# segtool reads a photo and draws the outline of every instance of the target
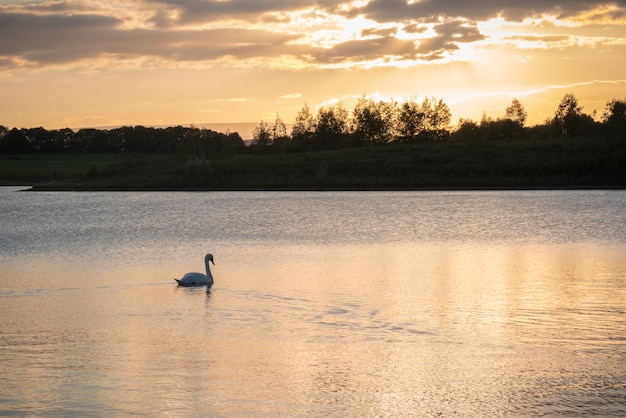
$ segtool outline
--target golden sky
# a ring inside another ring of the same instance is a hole
[[[452,110],[454,125],[461,118],[480,120],[482,113],[494,118],[504,116],[504,110],[516,96],[528,111],[530,124],[540,123],[552,115],[565,93],[574,93],[586,113],[601,112],[609,99],[626,99],[626,0],[612,1],[574,0],[366,0],[355,1],[295,0],[0,0],[0,125],[11,127],[79,128],[118,125],[163,125],[273,121],[277,114],[288,124],[306,102],[311,109],[340,101],[350,110],[362,95],[384,100],[422,99],[425,95],[443,98]]]

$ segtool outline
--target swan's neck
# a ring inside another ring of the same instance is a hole
[[[210,262],[208,259],[206,262],[206,276],[212,279],[212,275],[210,269]]]

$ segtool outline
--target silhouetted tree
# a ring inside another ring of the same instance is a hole
[[[169,142],[168,149],[171,148],[177,155],[178,159],[180,159],[181,155],[186,155],[188,151],[187,149],[187,145],[185,142],[186,133],[186,128],[180,125],[165,128],[165,130],[167,133],[167,141]]]
[[[286,126],[280,117],[276,114],[276,121],[272,124],[262,121],[260,123],[253,131],[253,142],[250,148],[255,152],[264,153],[270,151],[279,151],[283,152],[287,149],[289,137],[287,135]]]
[[[332,106],[319,108],[316,120],[315,143],[316,148],[323,149],[335,149],[345,146],[349,129],[348,113],[341,103]]]
[[[36,127],[38,128],[22,129],[22,130],[29,144],[29,150],[36,152],[42,152],[46,153],[53,152],[62,152],[63,150],[62,145],[58,150],[54,135],[54,134],[41,127]]]
[[[456,130],[453,135],[454,139],[472,141],[481,140],[481,127],[474,121],[467,119],[460,119],[458,126]]]
[[[429,117],[430,123],[430,129],[437,131],[443,131],[447,130],[450,124],[451,118],[451,112],[449,108],[443,100],[444,99],[440,99],[434,103],[432,103]],[[422,110],[424,110],[424,106],[422,106]]]
[[[527,118],[527,113],[522,105],[517,98],[514,98],[510,106],[506,108],[505,113],[505,119],[508,119],[518,124],[522,127],[524,126]]]
[[[238,132],[231,132],[221,136],[220,140],[222,144],[220,152],[223,154],[228,155],[238,153],[242,153],[246,151],[246,146],[244,141]]]
[[[276,119],[272,127],[272,147],[278,151],[283,153],[287,151],[290,144],[290,138],[287,134],[286,124],[282,120],[277,113]]]
[[[255,128],[253,132],[253,136],[252,149],[256,152],[266,152],[266,147],[272,144],[272,127],[266,122],[262,120],[259,125]]]
[[[60,142],[62,142],[66,151],[72,152],[74,153],[83,151],[76,145],[75,137],[75,133],[72,129],[68,128],[65,128],[57,130],[51,132],[55,134]]]
[[[0,151],[7,153],[23,153],[31,151],[29,147],[28,141],[26,136],[22,130],[18,130],[17,128],[13,128],[4,135],[0,140]]]
[[[579,136],[591,135],[596,131],[595,126],[596,124],[591,116],[587,115],[582,112],[582,108],[573,94],[569,93],[564,96],[559,105],[556,112],[552,123],[555,128],[559,129],[562,136],[570,136],[574,137]]]
[[[602,119],[607,134],[611,135],[626,134],[626,100],[620,100],[614,99],[606,104],[603,114]]]
[[[451,119],[451,113],[449,108],[442,99],[431,98],[425,97],[421,106],[421,113],[423,116],[423,130],[420,132],[420,136],[430,139],[443,139],[449,132],[448,130]]]
[[[399,136],[398,140],[405,142],[411,142],[415,140],[420,132],[424,130],[424,115],[419,104],[411,98],[402,103],[398,108],[397,115],[396,129]]]
[[[480,126],[481,132],[481,138],[489,140],[499,140],[518,139],[522,137],[524,132],[524,128],[519,123],[507,118],[503,119],[490,120],[490,119],[482,121]]]
[[[358,101],[352,113],[352,133],[356,143],[362,143],[383,144],[388,142],[392,139],[394,126],[393,119],[395,103],[391,102],[389,103],[382,101],[375,102],[372,98],[368,99],[363,95]]]
[[[175,147],[175,139],[170,130],[168,128],[164,129],[157,129],[154,133],[154,141],[157,155],[163,153],[169,155],[174,151]]]
[[[184,130],[184,139],[187,143],[191,145],[191,153],[194,158],[199,157],[202,153],[203,147],[200,129],[192,125]]]
[[[298,144],[303,144],[304,146],[311,143],[315,134],[316,126],[315,120],[306,102],[296,116],[295,122],[293,126],[291,135],[294,142]]]
[[[106,130],[95,130],[92,138],[89,144],[89,148],[90,152],[107,153],[120,153],[122,149],[121,143],[118,141],[116,136],[111,134],[111,132]]]
[[[276,119],[272,127],[272,139],[275,141],[279,139],[287,137],[287,131],[285,123],[283,121],[277,113],[276,118]]]

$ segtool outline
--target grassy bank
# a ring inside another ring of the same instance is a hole
[[[430,142],[415,144],[399,144],[309,153],[255,155],[209,156],[208,164],[190,164],[172,156],[122,155],[24,156],[0,157],[0,174],[2,183],[34,184],[37,190],[304,190],[312,189],[347,190],[396,189],[604,188],[622,188],[626,186],[626,140],[613,137],[525,141],[471,142]]]
[[[0,185],[24,185],[68,181],[88,177],[92,177],[100,172],[105,173],[120,162],[120,156],[108,154],[23,154],[19,155],[0,155]]]

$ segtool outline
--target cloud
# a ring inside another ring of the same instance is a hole
[[[626,19],[626,0],[612,2],[573,0],[567,2],[552,0],[530,0],[522,4],[517,0],[423,0],[410,3],[406,0],[371,0],[367,2],[312,0],[111,0],[104,2],[85,0],[54,0],[25,3],[0,3],[0,70],[14,68],[37,69],[53,66],[78,64],[131,66],[152,65],[172,66],[185,65],[209,66],[224,63],[231,65],[281,68],[373,66],[401,64],[410,65],[462,56],[460,50],[474,43],[482,46],[492,34],[478,23],[497,16],[516,21],[548,13],[580,22],[595,24]],[[510,36],[501,33],[491,44],[500,39],[502,48],[523,42],[530,48],[536,45],[543,47],[564,45],[575,46],[577,37],[571,33],[543,34],[525,33],[520,29]],[[619,44],[620,34],[604,41],[587,34],[588,40]]]
[[[302,97],[302,94],[300,93],[290,93],[292,94],[288,94],[281,96],[280,97],[280,98],[285,99],[298,99]]]
[[[0,56],[12,57],[31,62],[56,63],[79,59],[87,55],[91,55],[100,49],[103,43],[94,45],[90,40],[101,35],[115,33],[115,28],[120,22],[115,18],[93,15],[74,15],[66,16],[60,15],[44,16],[20,13],[0,13],[0,39],[6,40],[0,43]]]
[[[376,36],[383,37],[387,37],[395,35],[397,32],[397,28],[393,27],[395,28],[370,28],[362,30],[361,31],[361,36],[363,37]]]
[[[434,29],[440,37],[455,41],[456,42],[473,42],[485,39],[485,35],[482,35],[474,23],[466,22],[462,20],[452,20],[441,24],[435,25]]]
[[[372,0],[360,10],[367,17],[379,22],[399,22],[432,20],[438,17],[460,17],[475,21],[481,21],[500,16],[504,17],[508,20],[517,21],[538,16],[544,14],[550,14],[562,18],[571,17],[583,12],[603,7],[610,3],[619,7],[623,11],[626,6],[626,0],[609,1],[603,0],[569,0],[565,2],[561,0],[529,0],[522,2],[518,0],[424,0],[412,3],[402,0]]]
[[[177,62],[213,62],[226,59],[241,61],[256,59],[277,59],[286,55],[312,65],[328,65],[361,63],[379,60],[434,60],[458,48],[458,43],[479,41],[484,38],[475,25],[467,22],[454,20],[437,24],[433,28],[435,35],[428,39],[401,39],[396,36],[397,28],[371,28],[362,30],[359,38],[346,41],[338,40],[331,48],[324,48],[300,42],[304,35],[261,28],[217,27],[213,28],[185,29],[175,27],[139,28],[128,28],[123,18],[90,14],[62,14],[0,13],[0,39],[12,39],[12,42],[0,43],[0,57],[7,67],[19,62],[23,66],[40,67],[107,58],[117,60],[135,60],[148,57],[158,60]]]
[[[372,60],[384,57],[394,57],[404,59],[411,59],[415,57],[417,50],[415,42],[408,40],[401,40],[390,36],[371,39],[354,40],[341,43],[331,48],[325,49],[319,49],[314,55],[315,61],[319,63],[335,63],[347,61],[355,62]]]
[[[418,52],[423,60],[435,60],[442,59],[447,55],[459,49],[458,43],[469,43],[484,40],[485,36],[481,34],[476,25],[458,20],[448,21],[434,26],[435,35],[425,39],[419,44]]]
[[[226,99],[227,102],[243,103],[248,102],[253,100],[249,98],[236,97]]]
[[[413,61],[429,61],[441,59],[459,48],[458,44],[475,42],[484,40],[485,36],[481,34],[476,24],[462,20],[450,20],[427,27],[404,26],[402,30],[409,35],[408,39],[399,37],[397,28],[374,28],[364,29],[360,31],[361,38],[338,43],[330,48],[322,49],[312,53],[315,62],[321,64],[358,63],[364,63],[378,60]],[[425,31],[430,30],[433,34],[425,35]]]
[[[559,42],[568,41],[571,37],[568,35],[537,35],[532,34],[528,35],[518,35],[508,36],[504,38],[508,40],[513,40],[517,41],[518,40],[532,42],[546,42],[544,43],[553,42]]]
[[[60,15],[44,16],[20,13],[0,13],[0,38],[11,42],[0,42],[0,58],[4,57],[14,57],[12,61],[4,58],[4,62],[13,62],[17,59],[38,66],[64,63],[107,56],[125,59],[147,56],[176,61],[209,61],[227,57],[234,57],[241,59],[270,56],[279,56],[286,53],[298,53],[300,47],[287,45],[300,35],[282,34],[260,29],[223,28],[189,31],[161,29],[152,30],[144,29],[122,29],[122,20],[110,17],[94,15]]]
[[[315,6],[316,1],[264,0],[230,0],[226,1],[204,0],[158,0],[154,3],[158,3],[165,6],[169,9],[175,10],[175,20],[184,23],[194,23],[221,20],[226,19],[249,20],[257,21],[262,19],[263,15],[274,13],[283,13],[308,7]]]

